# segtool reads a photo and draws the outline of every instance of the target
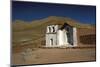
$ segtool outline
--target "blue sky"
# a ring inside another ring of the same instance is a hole
[[[84,5],[86,6],[80,5],[76,5],[62,4],[56,4],[44,3],[30,2],[13,1],[12,4],[12,19],[13,21],[18,20],[31,21],[39,19],[45,18],[49,16],[57,16],[68,17],[73,19],[82,23],[95,24],[96,22],[96,6],[91,6],[87,5],[89,6]]]

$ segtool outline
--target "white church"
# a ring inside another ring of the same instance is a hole
[[[65,23],[62,25],[53,24],[55,25],[48,25],[46,31],[46,46],[44,47],[76,47],[77,45],[77,29],[76,28],[71,26],[66,23]]]

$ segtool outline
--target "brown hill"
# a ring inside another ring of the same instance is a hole
[[[89,24],[84,24],[80,23],[77,21],[70,19],[72,18],[60,17],[54,16],[50,16],[48,17],[43,19],[37,20],[35,20],[31,22],[27,22],[19,20],[16,20],[13,24],[13,31],[18,31],[31,29],[38,28],[38,27],[41,28],[42,30],[41,26],[42,28],[42,24],[45,28],[47,25],[54,24],[62,24],[67,23],[72,26],[74,26],[80,28],[90,28],[94,27]]]
[[[42,41],[44,39],[47,25],[56,24],[62,24],[67,23],[72,26],[79,28],[82,28],[93,29],[91,28],[95,29],[95,27],[90,25],[91,24],[84,24],[80,23],[77,21],[70,19],[72,18],[60,17],[54,16],[50,16],[48,17],[43,19],[37,20],[35,20],[31,22],[27,22],[19,20],[16,20],[16,21],[12,23],[12,27],[13,33],[12,32],[13,36],[13,44],[20,44],[20,42],[29,40],[34,41],[36,41],[36,39],[38,43],[38,39],[40,41]]]

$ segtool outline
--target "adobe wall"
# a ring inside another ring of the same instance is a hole
[[[77,36],[78,42],[78,46],[95,46],[96,44],[96,32],[95,28],[88,29],[84,28],[77,28]]]

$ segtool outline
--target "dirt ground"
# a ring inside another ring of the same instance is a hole
[[[96,59],[96,55],[95,48],[82,48],[84,49],[80,48],[61,48],[63,49],[59,48],[38,48],[34,49],[27,49],[20,52],[18,52],[12,53],[12,64],[15,65],[19,65],[34,64],[40,64],[53,63],[57,63],[68,62],[83,61],[95,61]]]

